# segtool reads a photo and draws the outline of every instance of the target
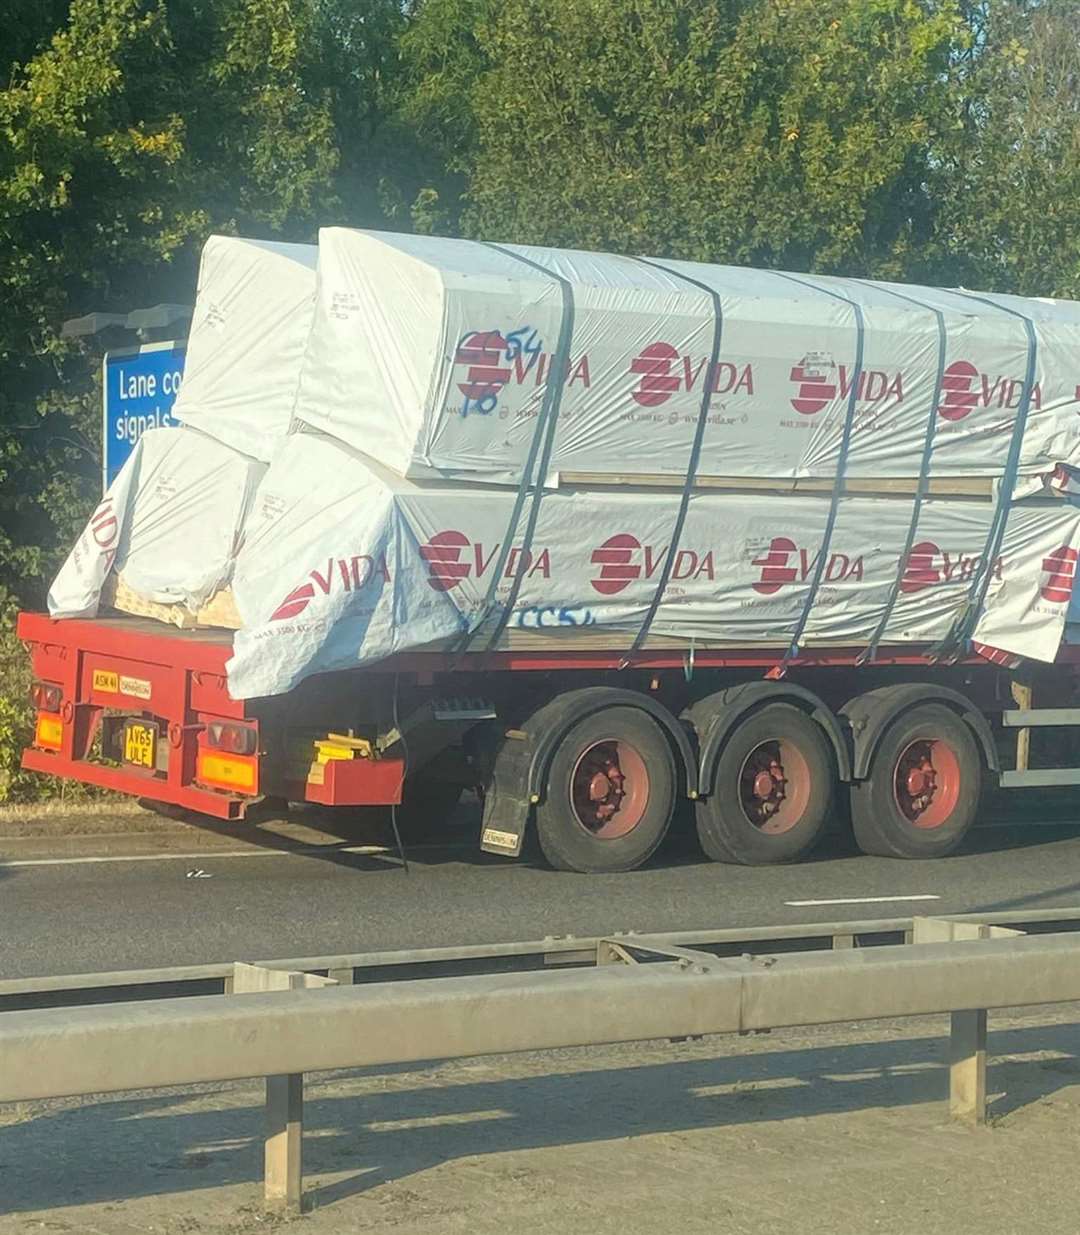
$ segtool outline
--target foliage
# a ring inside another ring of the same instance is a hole
[[[973,54],[957,60],[951,85],[959,110],[958,123],[940,147],[934,185],[939,215],[935,248],[951,256],[959,279],[970,286],[1012,290],[1024,294],[1080,298],[1080,7],[1072,0],[1044,0],[1040,3],[999,0],[979,7],[973,15]]]
[[[416,98],[460,167],[471,161],[464,227],[475,234],[508,236],[521,240],[853,273],[901,273],[928,228],[924,178],[932,138],[948,120],[948,56],[963,42],[964,28],[956,4],[894,0],[850,0],[825,6],[813,0],[578,0],[505,0],[493,21],[485,13],[473,32],[425,75]],[[436,27],[425,48],[445,38],[446,8],[459,13],[463,0],[429,0],[419,19]]]
[[[378,141],[388,67],[397,63],[396,38],[404,13],[393,0],[0,0],[7,88],[0,88],[0,603],[43,604],[45,588],[93,500],[100,476],[98,347],[74,344],[60,336],[62,320],[96,309],[119,311],[166,301],[190,302],[200,243],[213,230],[311,239],[320,221],[378,222]]]
[[[97,386],[101,346],[130,341],[117,335],[82,344],[61,337],[61,322],[86,312],[190,301],[201,242],[213,230],[310,241],[321,223],[373,225],[714,260],[1080,296],[1080,12],[1074,0],[584,0],[132,0],[0,0],[4,86],[0,86],[0,613],[0,798],[26,784],[7,775],[28,723],[8,618],[16,603],[36,605],[95,495],[100,472]]]
[[[273,232],[310,239],[318,223],[335,217],[378,222],[368,157],[382,104],[381,82],[402,14],[392,0],[72,0],[69,15],[26,63],[6,65],[9,87],[0,91],[0,469],[0,588],[35,602],[99,476],[92,377],[97,362],[58,336],[62,319],[93,309],[128,309],[152,302],[189,300],[199,245],[210,230]],[[30,28],[41,7],[34,0],[6,0],[13,24]]]

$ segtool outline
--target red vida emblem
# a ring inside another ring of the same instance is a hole
[[[473,332],[465,337],[457,349],[454,364],[468,367],[465,381],[458,384],[457,389],[470,401],[480,401],[491,395],[497,395],[511,378],[511,370],[506,363],[508,341],[497,331]]]
[[[647,346],[630,361],[629,372],[640,377],[630,396],[640,407],[660,407],[684,388],[689,393],[698,388],[698,382],[708,383],[711,394],[717,395],[742,393],[752,397],[754,391],[752,363],[745,363],[741,366],[724,360],[711,367],[708,357],[695,357],[681,353],[672,345],[662,340]]]
[[[351,592],[360,590],[375,581],[390,582],[390,575],[384,554],[380,554],[376,557],[364,554],[339,559],[329,558],[324,571],[316,567],[309,572],[308,580],[292,590],[283,600],[270,616],[269,621],[279,621],[291,619],[301,614],[318,595],[328,596],[337,591]]]
[[[657,576],[672,550],[670,545],[659,548],[643,543],[630,533],[619,533],[610,537],[594,549],[590,558],[592,565],[600,567],[599,574],[590,580],[591,587],[601,595],[612,596],[622,592],[633,582],[641,578],[648,580]],[[677,549],[671,564],[670,581],[707,579],[715,581],[715,565],[714,552],[711,548],[704,552],[691,548]]]
[[[765,552],[753,559],[751,564],[760,568],[759,578],[751,584],[752,588],[761,595],[774,595],[787,585],[807,580],[818,567],[821,550],[813,554],[787,537],[773,537]],[[838,582],[848,580],[862,580],[864,575],[863,556],[853,557],[841,552],[832,552],[821,575],[824,582]]]
[[[903,595],[913,594],[932,586],[953,582],[968,582],[973,579],[983,559],[979,553],[943,549],[934,542],[924,541],[913,546],[906,560],[899,588]],[[993,562],[991,575],[999,580],[1003,577],[1003,558],[999,555]]]
[[[1040,592],[1042,598],[1053,603],[1066,603],[1071,599],[1076,573],[1079,554],[1077,550],[1067,545],[1056,549],[1043,560],[1042,567],[1043,574]]]
[[[610,537],[592,551],[591,563],[601,568],[598,576],[591,580],[592,588],[602,595],[616,595],[640,577],[642,567],[635,559],[641,548],[640,542],[633,535],[622,533]]]
[[[790,379],[798,388],[797,395],[790,400],[793,409],[804,415],[816,415],[837,398],[848,399],[854,389],[855,401],[875,404],[891,399],[898,403],[904,400],[903,373],[861,368],[858,372],[844,364],[836,365],[836,378],[832,377],[833,362],[807,356],[790,370]]]
[[[1027,387],[1023,380],[1006,376],[993,376],[982,372],[968,360],[957,360],[944,369],[942,385],[942,400],[938,407],[938,414],[944,419],[954,422],[962,420],[977,408],[993,406],[1002,410],[1017,410]],[[1036,380],[1030,391],[1030,406],[1037,410],[1042,407],[1042,384]]]
[[[420,546],[420,556],[428,567],[427,583],[436,592],[449,592],[469,577],[482,578],[498,558],[501,546],[499,542],[486,549],[483,543],[471,541],[465,533],[455,529],[447,529],[432,536],[428,542]],[[522,549],[515,547],[508,553],[502,578],[513,579],[521,570],[527,578],[537,573],[548,579],[551,574],[550,551],[545,546],[536,555],[531,551],[525,553],[522,567]]]

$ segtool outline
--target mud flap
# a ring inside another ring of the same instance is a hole
[[[528,791],[529,773],[533,755],[532,744],[522,730],[509,730],[503,737],[496,752],[489,787],[484,796],[481,836],[481,850],[511,857],[520,857],[533,804]]]

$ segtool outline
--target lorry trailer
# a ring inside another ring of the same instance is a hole
[[[1066,766],[1080,707],[1075,706],[1076,649],[1065,643],[1055,664],[1012,667],[973,653],[950,664],[933,658],[928,648],[882,647],[868,665],[860,648],[811,648],[776,677],[777,651],[763,646],[702,650],[577,647],[479,652],[409,652],[375,666],[308,677],[286,695],[235,701],[226,686],[232,634],[222,630],[174,630],[155,620],[123,615],[58,620],[24,611],[17,628],[32,657],[37,721],[23,767],[234,822],[266,798],[350,808],[395,806],[407,833],[410,820],[443,824],[465,788],[477,790],[483,805],[478,845],[487,852],[517,857],[530,836],[552,867],[591,873],[631,870],[649,859],[686,806],[708,857],[745,865],[790,862],[806,856],[848,804],[856,842],[864,852],[900,858],[940,857],[957,849],[973,822],[984,784],[1013,788],[1080,784],[1080,767]]]
[[[329,227],[316,248],[216,237],[204,249],[183,385],[172,412],[181,425],[144,433],[49,589],[48,614],[21,613],[17,629],[32,655],[37,722],[23,766],[234,821],[265,799],[394,810],[401,820],[443,821],[466,788],[482,798],[481,849],[515,858],[532,837],[551,866],[587,873],[637,868],[688,815],[709,858],[747,864],[797,861],[846,813],[863,851],[904,859],[952,853],[974,822],[982,788],[1080,784],[1080,758],[1071,755],[1079,612],[1069,613],[1080,545],[1080,303],[785,272]]]

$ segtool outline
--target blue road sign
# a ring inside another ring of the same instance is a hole
[[[169,341],[148,344],[135,348],[106,352],[103,363],[103,486],[108,488],[129,456],[142,433],[147,429],[178,424],[171,415],[171,408],[181,385],[185,354],[184,342]]]

